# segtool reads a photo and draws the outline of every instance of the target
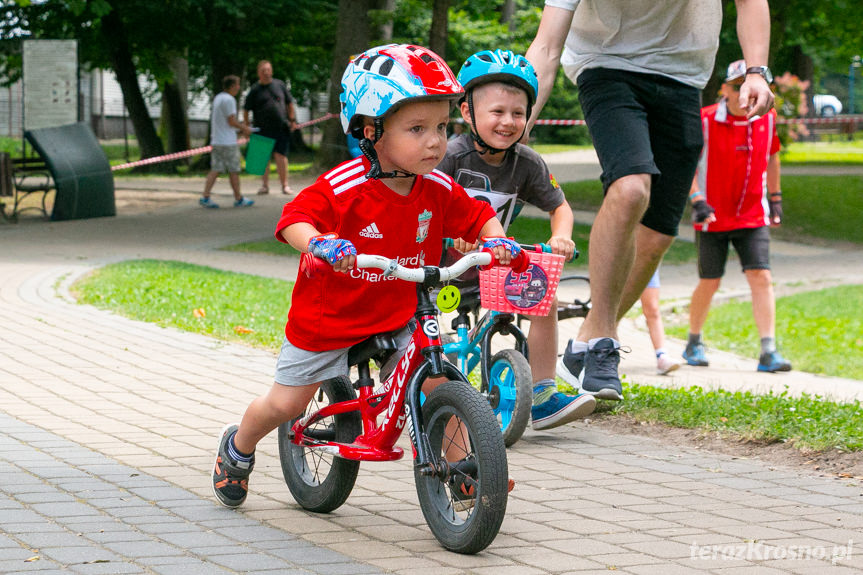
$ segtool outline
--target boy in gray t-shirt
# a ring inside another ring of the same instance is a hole
[[[438,169],[452,176],[473,197],[491,203],[505,231],[527,202],[549,213],[551,232],[548,242],[554,253],[562,255],[568,260],[573,257],[575,245],[572,240],[573,214],[561,190],[538,153],[518,142],[522,138],[537,92],[537,78],[532,66],[525,58],[508,51],[480,51],[467,59],[457,78],[467,91],[460,105],[462,117],[472,131],[449,142],[446,155]],[[528,339],[530,363],[534,382],[534,398],[532,410],[532,425],[534,429],[549,429],[589,415],[595,407],[595,399],[589,394],[567,395],[557,391],[555,383],[555,369],[557,358],[557,307],[556,300],[547,316],[532,318]],[[465,252],[475,247],[456,241],[456,251]]]

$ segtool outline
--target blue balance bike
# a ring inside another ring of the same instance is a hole
[[[471,290],[462,293],[456,316],[450,325],[456,334],[443,334],[444,352],[451,363],[455,364],[465,375],[470,374],[479,364],[480,368],[480,391],[488,400],[498,421],[506,447],[511,446],[521,437],[530,419],[533,394],[533,379],[529,361],[529,351],[526,337],[516,323],[516,314],[481,309],[479,293]],[[496,335],[511,336],[515,341],[514,346],[492,353],[492,340]],[[520,246],[525,250],[551,252],[550,247],[545,244]],[[444,243],[445,248],[452,247],[452,240],[447,239]],[[473,316],[473,328],[470,324]]]

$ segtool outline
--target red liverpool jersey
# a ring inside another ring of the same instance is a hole
[[[343,163],[327,172],[284,207],[276,229],[276,238],[283,241],[280,231],[294,223],[307,222],[323,233],[333,232],[354,243],[359,253],[380,255],[397,260],[409,268],[440,262],[443,237],[461,237],[468,241],[475,241],[483,225],[496,214],[487,203],[472,199],[451,177],[436,170],[429,174],[417,177],[409,196],[400,196],[380,181],[366,179],[369,162],[363,157]],[[348,274],[337,273],[328,265],[310,278],[300,272],[294,288],[285,333],[290,342],[300,348],[312,351],[323,351],[351,346],[374,334],[402,328],[409,320],[416,308],[416,285],[390,277],[386,279],[380,270],[355,268]]]
[[[736,229],[760,227],[769,225],[769,207],[767,199],[766,172],[769,157],[779,151],[780,143],[776,130],[776,111],[771,109],[767,115],[748,121],[745,117],[730,115],[725,102],[721,101],[717,104],[703,108],[701,113],[704,138],[704,144],[697,174],[698,189],[706,193],[706,202],[715,209],[716,222],[709,224],[708,231],[727,231]],[[694,226],[701,230],[702,223]]]

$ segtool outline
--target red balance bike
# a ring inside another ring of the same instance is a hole
[[[431,291],[475,266],[492,264],[493,254],[488,250],[468,255],[450,267],[406,268],[383,256],[358,254],[357,268],[379,268],[386,276],[417,283],[416,327],[392,374],[377,388],[370,374],[370,359],[382,365],[398,351],[392,334],[378,334],[350,348],[349,365],[357,368],[358,378],[353,384],[339,377],[325,382],[302,416],[278,428],[280,459],[285,480],[295,500],[305,509],[328,513],[344,503],[353,488],[361,461],[387,461],[401,459],[404,451],[395,444],[406,426],[413,454],[416,489],[422,512],[433,534],[446,549],[461,553],[476,553],[487,547],[495,538],[505,515],[508,493],[507,455],[499,425],[487,400],[472,387],[459,369],[445,360],[436,309],[430,298]],[[447,379],[421,402],[421,386],[428,377]],[[517,270],[526,268],[527,258],[523,252],[510,266]]]

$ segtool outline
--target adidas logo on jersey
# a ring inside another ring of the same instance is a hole
[[[383,235],[379,230],[375,222],[373,222],[364,228],[364,229],[358,233],[362,237],[379,239],[383,239]]]

